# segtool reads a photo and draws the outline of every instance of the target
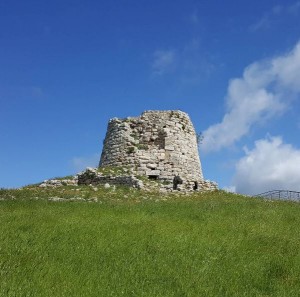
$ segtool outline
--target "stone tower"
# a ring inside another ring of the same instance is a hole
[[[144,111],[140,117],[130,117],[123,119],[114,118],[109,121],[107,132],[99,165],[100,168],[105,166],[124,167],[129,168],[134,175],[160,181],[174,190],[193,190],[215,188],[211,182],[204,181],[198,151],[197,139],[194,127],[188,115],[181,111]]]

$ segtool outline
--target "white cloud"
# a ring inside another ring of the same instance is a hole
[[[276,76],[281,87],[285,87],[290,89],[295,92],[300,92],[300,41],[294,48],[291,52],[283,56],[277,58],[272,61],[272,66],[273,76]]]
[[[237,192],[247,194],[258,194],[267,191],[277,189],[283,189],[300,191],[300,149],[294,148],[291,144],[284,144],[281,137],[267,137],[269,138],[259,140],[255,142],[255,147],[251,150],[245,149],[245,156],[239,160],[236,166],[236,171],[234,179],[234,183]]]
[[[89,156],[79,157],[74,157],[71,161],[71,163],[75,171],[78,172],[83,170],[87,167],[98,167],[98,164],[100,159],[99,154],[96,154],[96,153]]]
[[[231,80],[229,84],[226,98],[227,108],[227,112],[220,123],[210,126],[207,130],[203,132],[204,139],[202,145],[203,152],[216,151],[232,145],[242,137],[247,134],[254,125],[275,115],[282,113],[289,105],[293,96],[300,93],[300,41],[291,51],[286,54],[269,60],[253,63],[245,69],[242,77]]]
[[[170,50],[158,50],[154,52],[154,60],[152,66],[152,68],[155,74],[160,75],[162,75],[168,72],[173,70],[175,66],[176,62],[176,56],[174,51]]]

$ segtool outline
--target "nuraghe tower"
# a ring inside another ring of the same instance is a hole
[[[197,139],[194,127],[188,115],[181,111],[144,111],[140,117],[130,117],[123,119],[114,118],[109,121],[107,132],[99,165],[100,168],[108,166],[123,167],[129,168],[134,176],[144,176],[144,178],[161,181],[162,187],[166,189],[193,191],[191,190],[208,190],[217,188],[216,183],[204,180],[202,172],[198,149]]]

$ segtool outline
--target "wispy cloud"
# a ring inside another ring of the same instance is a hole
[[[226,99],[227,107],[227,112],[220,123],[212,125],[203,133],[204,137],[202,148],[203,152],[217,151],[225,147],[231,146],[242,137],[247,134],[254,125],[275,115],[282,113],[289,105],[291,101],[286,98],[292,98],[300,93],[300,41],[291,51],[284,55],[271,59],[254,63],[249,66],[245,69],[242,77],[233,79],[229,83]]]
[[[71,160],[71,164],[75,171],[78,172],[83,170],[87,167],[97,167],[100,159],[99,154],[96,153],[88,156],[75,157]]]
[[[288,6],[278,5],[277,5],[271,8],[270,11],[266,12],[253,24],[249,27],[250,32],[255,32],[261,30],[265,30],[271,28],[272,25],[278,20],[285,17],[291,17],[296,16],[299,14],[300,10],[300,1],[298,1]]]
[[[286,189],[300,191],[300,149],[298,149],[289,144],[283,143],[282,137],[267,137],[266,139],[262,139],[255,142],[255,147],[251,150],[245,149],[245,156],[239,160],[236,166],[236,171],[234,179],[234,184],[237,192],[247,194],[258,194],[267,191],[277,189]]]
[[[209,56],[205,52],[201,46],[199,39],[192,39],[186,44],[181,47],[172,50],[168,50],[162,49],[158,50],[153,53],[152,67],[152,71],[154,75],[160,77],[168,75],[172,75],[181,83],[193,83],[198,82],[202,79],[210,75],[215,68]]]
[[[269,28],[271,24],[271,20],[269,15],[265,15],[262,17],[256,22],[250,26],[249,30],[252,32],[259,31],[257,30],[263,29],[267,29]]]
[[[171,50],[156,50],[153,55],[154,59],[152,65],[152,67],[154,74],[161,75],[170,72],[174,70],[176,66],[176,56],[175,51]]]

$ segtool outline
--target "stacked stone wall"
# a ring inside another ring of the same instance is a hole
[[[113,185],[120,185],[127,186],[140,189],[143,188],[143,184],[141,180],[137,179],[135,176],[131,175],[123,175],[125,174],[119,175],[105,175],[94,168],[87,168],[85,171],[78,174],[78,185],[102,185],[106,184]]]
[[[172,183],[175,176],[180,176],[185,187],[190,188],[195,187],[195,183],[203,181],[203,177],[199,155],[196,133],[192,123],[188,115],[181,111],[146,111],[139,117],[132,117],[124,119],[115,118],[109,121],[107,132],[99,165],[99,167],[112,166],[125,166],[130,168],[135,175],[145,176],[151,179],[158,179]]]

